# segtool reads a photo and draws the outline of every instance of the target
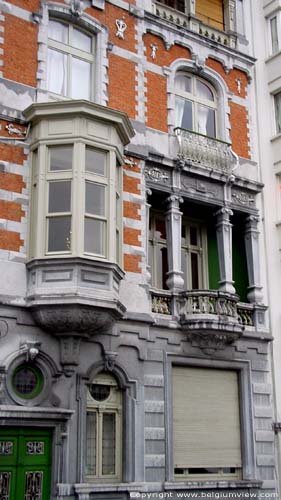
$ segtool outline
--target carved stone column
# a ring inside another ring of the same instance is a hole
[[[179,204],[183,202],[182,198],[176,195],[172,195],[167,199],[168,209],[165,214],[166,229],[167,237],[168,261],[168,273],[167,285],[170,290],[182,290],[184,285],[183,274],[181,270],[181,242],[182,220],[182,213],[179,209]]]
[[[220,290],[225,291],[231,293],[235,293],[235,289],[233,285],[232,274],[232,225],[230,222],[230,218],[233,214],[232,210],[226,207],[222,207],[219,211],[216,212],[217,221],[216,225],[217,233],[217,240],[219,261],[220,277]]]
[[[261,303],[263,298],[262,292],[262,288],[260,284],[260,267],[259,244],[259,234],[258,227],[259,217],[250,215],[246,218],[245,233],[244,232],[248,274],[249,284],[247,297],[250,302]]]

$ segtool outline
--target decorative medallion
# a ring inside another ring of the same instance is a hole
[[[12,455],[13,453],[13,442],[11,441],[0,441],[0,455]]]
[[[163,171],[156,167],[146,167],[145,170],[145,176],[150,180],[155,182],[159,182],[166,183],[169,178],[169,176],[163,172]]]
[[[30,441],[26,443],[26,454],[29,455],[44,455],[44,442],[42,441]]]
[[[117,19],[115,22],[115,23],[117,27],[116,37],[121,38],[119,39],[124,39],[124,34],[127,28],[127,25],[124,20],[124,16],[122,19]]]

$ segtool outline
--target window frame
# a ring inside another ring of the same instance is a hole
[[[175,128],[182,128],[180,124],[177,123],[177,98],[190,102],[192,106],[192,129],[187,129],[194,133],[215,139],[218,139],[219,135],[218,122],[218,98],[216,90],[209,82],[209,81],[194,74],[190,72],[180,69],[175,72],[174,82],[175,106]],[[215,133],[214,137],[207,135],[203,133],[198,130],[198,125],[199,121],[198,116],[198,108],[200,105],[208,108],[214,111],[214,121]],[[208,87],[214,98],[213,101],[198,97],[196,89],[196,83],[197,81],[201,82]],[[176,80],[178,76],[185,76],[191,79],[191,92],[179,90],[176,86]]]
[[[270,16],[267,21],[268,23],[268,27],[269,47],[269,51],[271,56],[273,56],[277,54],[281,51],[281,11],[279,10]],[[276,19],[276,24],[277,44],[277,50],[274,50],[274,44],[272,28],[272,24],[271,24],[273,19]]]
[[[166,480],[170,483],[177,485],[180,482],[174,478],[173,434],[172,388],[172,369],[173,365],[184,366],[182,367],[217,368],[235,370],[238,372],[240,417],[241,446],[242,462],[242,476],[241,480],[246,480],[250,481],[256,479],[255,472],[256,468],[255,457],[254,419],[251,377],[251,363],[247,360],[213,360],[211,366],[209,360],[192,357],[187,358],[183,356],[172,354],[168,354],[167,359],[167,367],[164,373],[164,377],[165,397],[167,402],[167,417],[165,421],[165,425],[167,440],[167,451],[168,449],[166,464]],[[232,479],[239,484],[240,479]],[[189,481],[189,479],[183,479],[182,482]],[[209,481],[209,479],[205,478],[203,480]]]
[[[95,440],[96,450],[96,474],[88,474],[86,470],[87,466],[87,439],[86,437],[85,459],[85,480],[92,483],[99,482],[120,482],[122,478],[122,464],[123,416],[123,396],[122,391],[117,381],[112,375],[105,372],[99,372],[87,386],[86,422],[86,435],[87,437],[87,417],[90,412],[96,415],[96,436]],[[102,441],[103,425],[103,416],[106,414],[111,414],[115,415],[115,474],[103,474],[102,469],[103,445]],[[89,386],[93,384],[98,384],[100,383],[110,386],[111,390],[109,395],[105,400],[97,401],[90,393]],[[116,400],[114,403],[114,397],[116,393]],[[111,400],[113,396],[113,401]]]
[[[281,134],[281,89],[273,94],[273,99],[274,115],[275,131],[275,135],[277,135]],[[277,98],[279,98],[280,104],[280,115],[278,120],[277,111]],[[279,124],[278,126],[278,122],[280,122]]]
[[[49,89],[49,57],[47,57],[47,87],[48,93],[56,98],[76,98],[71,95],[73,65],[71,61],[73,57],[79,60],[90,64],[90,72],[89,76],[90,80],[89,85],[89,98],[83,97],[83,99],[94,100],[95,92],[95,66],[96,44],[95,34],[91,33],[85,28],[74,24],[70,21],[66,19],[62,19],[51,15],[48,22],[57,22],[67,27],[67,35],[68,43],[67,43],[52,39],[47,33],[47,54],[49,49],[66,55],[66,82],[65,80],[66,90],[65,94],[57,93]],[[73,36],[74,29],[83,33],[91,38],[91,52],[84,51],[71,45]]]

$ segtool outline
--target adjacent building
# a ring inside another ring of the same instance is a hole
[[[272,200],[270,186],[278,173],[278,133],[270,143],[269,94],[280,112],[279,86],[266,89],[265,71],[279,55],[277,49],[267,63],[262,62],[267,15],[275,45],[280,6],[263,8],[250,0],[171,0],[165,1],[127,0],[0,0],[0,279],[0,499],[123,500],[150,492],[176,498],[177,493],[197,493],[197,498],[220,494],[252,495],[257,498],[276,494],[278,466],[278,418],[273,405],[272,332],[278,328],[279,247],[266,248],[267,237],[278,233],[268,212],[263,225],[264,209]],[[275,256],[274,287],[268,294],[269,276],[265,258],[267,249]],[[263,139],[258,124],[266,129]]]

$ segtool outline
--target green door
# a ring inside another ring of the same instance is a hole
[[[51,449],[51,431],[46,430],[20,429],[2,429],[0,431],[0,500],[50,500]]]

